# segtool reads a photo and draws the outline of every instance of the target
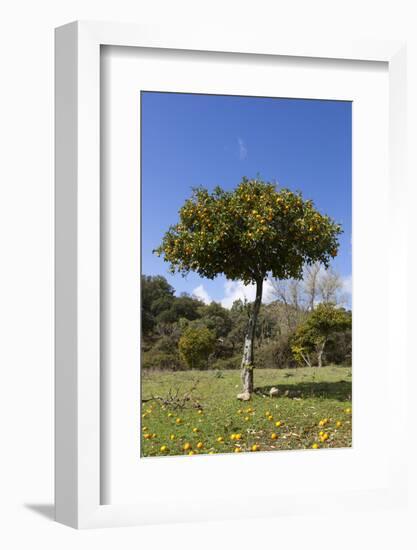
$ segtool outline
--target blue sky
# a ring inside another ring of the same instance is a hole
[[[207,301],[211,299],[230,305],[234,298],[242,297],[242,293],[251,299],[253,291],[238,283],[227,282],[223,276],[211,281],[192,273],[185,277],[169,274],[167,263],[151,253],[158,246],[167,228],[178,221],[178,210],[189,195],[192,187],[201,185],[212,190],[217,184],[226,189],[233,189],[245,175],[249,178],[259,176],[264,180],[275,181],[281,186],[301,191],[304,197],[313,200],[320,211],[329,215],[342,225],[344,232],[340,240],[340,251],[332,266],[343,276],[348,293],[351,283],[351,102],[268,98],[141,92],[142,108],[142,273],[150,275],[160,274],[165,276],[178,294],[182,292],[195,293]]]

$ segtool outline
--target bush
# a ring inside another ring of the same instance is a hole
[[[189,368],[203,368],[208,366],[208,361],[209,357],[214,350],[216,341],[215,334],[206,327],[195,327],[189,326],[184,332],[179,341],[178,347],[181,359],[186,363]]]
[[[219,359],[229,359],[233,357],[234,353],[233,347],[229,344],[221,339],[218,339],[216,342],[215,348],[212,355],[214,361],[218,360]]]
[[[166,354],[178,354],[178,342],[175,337],[171,336],[164,335],[159,338],[154,345],[153,350],[158,352],[162,352]]]
[[[241,355],[235,356],[227,358],[220,358],[215,360],[210,366],[211,369],[216,370],[236,370],[240,368],[242,360],[242,356]]]
[[[292,368],[296,366],[290,345],[289,338],[286,336],[282,335],[263,343],[260,347],[255,350],[255,367],[260,368]]]
[[[325,353],[326,363],[331,363],[339,365],[348,366],[352,366],[352,338],[351,331],[347,331],[342,333],[337,333],[332,336],[327,343]]]
[[[142,354],[142,365],[141,365],[143,369],[180,370],[184,368],[185,366],[181,360],[178,353],[168,353],[160,351],[150,350]]]

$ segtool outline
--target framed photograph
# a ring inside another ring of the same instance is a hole
[[[173,29],[104,23],[73,23],[56,29],[56,520],[77,528],[304,513],[341,506],[344,511],[402,505],[406,497],[404,438],[406,371],[404,333],[406,305],[397,283],[405,280],[405,228],[401,207],[404,188],[405,112],[405,44],[390,41],[290,42],[255,33],[249,39],[224,29],[214,35],[205,28],[179,33]],[[396,445],[387,444],[387,433],[395,432]]]

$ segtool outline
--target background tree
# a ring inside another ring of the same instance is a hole
[[[199,311],[201,321],[211,330],[215,333],[217,338],[224,338],[230,331],[232,327],[232,322],[229,311],[221,306],[219,303],[212,302],[208,305],[202,306]]]
[[[279,302],[282,303],[285,315],[285,319],[287,326],[287,330],[291,332],[294,331],[301,318],[304,316],[305,307],[304,306],[303,281],[295,279],[281,280],[270,278],[273,293]]]
[[[206,327],[193,327],[191,326],[185,330],[179,341],[179,351],[181,357],[191,369],[200,368],[207,365],[209,355],[214,351],[216,339],[214,333]]]
[[[246,301],[239,299],[234,301],[230,310],[230,315],[232,323],[231,329],[227,337],[234,351],[239,347],[240,347],[245,338],[248,321],[250,314],[250,304]]]
[[[294,330],[305,316],[306,312],[314,310],[315,306],[319,303],[330,303],[342,305],[348,303],[348,298],[347,294],[343,292],[343,279],[334,269],[330,267],[325,270],[319,262],[314,264],[305,266],[303,270],[303,275],[301,280],[290,279],[286,280],[278,280],[270,277],[270,281],[273,294],[276,298],[284,307],[287,323],[289,330]]]
[[[343,309],[337,307],[333,304],[329,303],[320,303],[315,308],[305,322],[298,327],[293,339],[292,349],[296,359],[302,359],[308,366],[312,366],[311,356],[311,352],[316,352],[318,368],[322,366],[322,359],[324,350],[329,337],[333,334],[351,329],[351,314]]]
[[[172,272],[178,271],[185,274],[192,270],[211,280],[222,273],[229,280],[242,280],[244,284],[256,284],[256,295],[250,315],[245,339],[242,363],[242,379],[243,391],[237,398],[248,400],[253,392],[254,341],[257,320],[261,305],[264,281],[269,273],[276,279],[301,279],[304,265],[318,262],[328,266],[331,258],[336,256],[338,248],[338,235],[342,229],[331,218],[318,212],[311,200],[303,200],[301,193],[295,193],[287,189],[278,190],[274,184],[257,180],[249,180],[244,178],[234,191],[227,191],[217,186],[212,193],[203,188],[194,189],[192,195],[179,211],[179,222],[169,228],[155,253],[164,255],[164,260],[170,263]]]
[[[182,318],[192,321],[199,318],[200,316],[199,310],[202,305],[201,301],[184,293],[180,297],[176,297],[171,303],[169,309],[166,309],[157,316],[157,321],[165,323],[172,323]]]
[[[319,278],[318,285],[319,298],[321,302],[326,303],[330,303],[339,304],[343,302],[344,298],[342,294],[343,287],[343,283],[342,279],[339,274],[334,271],[334,270],[330,268],[322,272]]]
[[[306,299],[307,306],[310,311],[314,310],[318,296],[319,290],[319,280],[321,268],[321,264],[317,262],[310,265],[306,265],[303,276],[303,288]]]
[[[142,275],[141,279],[142,311],[142,329],[144,334],[148,334],[154,327],[156,323],[156,317],[164,311],[169,309],[172,305],[174,300],[174,289],[169,284],[165,278],[161,276],[150,276]]]

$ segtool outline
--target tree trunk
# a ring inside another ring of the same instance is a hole
[[[254,357],[254,344],[256,325],[262,300],[263,283],[263,279],[257,280],[256,289],[256,296],[252,311],[249,319],[247,331],[245,339],[241,369],[242,391],[237,397],[242,400],[249,400],[253,391],[253,379]]]
[[[302,353],[300,354],[302,358],[308,367],[312,368],[313,366],[308,353],[304,354]]]
[[[318,363],[318,367],[321,368],[322,366],[322,358],[326,342],[326,340],[323,341],[323,342],[318,345],[317,355]]]

